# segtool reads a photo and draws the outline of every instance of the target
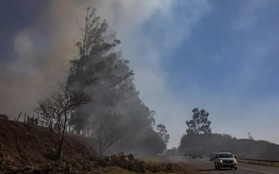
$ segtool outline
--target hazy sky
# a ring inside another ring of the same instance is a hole
[[[191,111],[194,107],[205,108],[209,113],[213,132],[230,134],[239,138],[248,138],[248,131],[256,140],[261,139],[279,143],[279,80],[278,76],[279,72],[279,22],[279,0],[273,0],[207,0],[78,0],[51,0],[47,1],[27,0],[2,0],[0,4],[0,113],[5,113],[14,117],[21,111],[32,112],[37,100],[54,90],[56,85],[64,81],[68,68],[67,61],[75,55],[74,43],[80,38],[79,28],[83,23],[86,6],[90,5],[97,8],[97,14],[108,21],[112,29],[118,33],[118,37],[122,42],[120,48],[125,58],[130,60],[130,66],[135,72],[135,82],[141,98],[149,108],[156,111],[156,121],[166,125],[171,137],[169,147],[177,146],[181,137],[185,132],[186,126],[185,121],[190,119],[192,115]]]

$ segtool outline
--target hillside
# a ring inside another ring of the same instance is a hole
[[[35,126],[13,121],[8,121],[0,120],[0,164],[2,163],[1,169],[6,171],[12,170],[39,166],[44,164],[51,165],[50,163],[52,162],[54,152],[54,146],[51,135],[48,129],[43,127]],[[67,137],[65,141],[63,155],[63,159],[69,161],[74,161],[84,156],[94,156],[95,152],[86,142],[85,138],[80,136],[72,135]]]
[[[58,161],[54,160],[54,145],[52,142],[53,136],[47,128],[27,124],[19,122],[4,120],[0,120],[0,174],[3,173],[120,173],[129,173],[133,172],[138,173],[172,173],[178,170],[171,164],[149,163],[135,159],[132,154],[126,155],[122,154],[101,158],[97,156],[93,148],[91,147],[89,138],[77,135],[67,134],[64,145],[62,159]]]

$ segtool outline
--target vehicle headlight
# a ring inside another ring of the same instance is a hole
[[[224,160],[220,160],[221,164],[223,161]]]
[[[234,163],[237,164],[237,162],[234,158]]]

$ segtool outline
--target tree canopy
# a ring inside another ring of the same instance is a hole
[[[165,125],[161,124],[159,124],[157,125],[157,129],[159,132],[158,133],[166,145],[169,141],[170,137],[167,130]]]
[[[205,110],[203,109],[199,110],[198,108],[195,108],[192,110],[193,114],[192,119],[188,121],[186,121],[186,125],[189,127],[186,129],[186,133],[189,134],[211,134],[211,130],[210,125],[211,123],[208,118],[209,117],[209,113]]]
[[[160,146],[165,143],[161,138],[157,140],[159,136],[152,127],[155,123],[154,114],[142,101],[139,97],[138,92],[133,81],[134,75],[133,71],[130,69],[128,60],[122,58],[122,54],[117,48],[121,41],[116,38],[116,33],[112,31],[106,21],[96,15],[96,9],[88,8],[85,19],[85,24],[82,29],[82,38],[76,45],[79,51],[78,56],[71,60],[70,72],[68,76],[67,83],[68,88],[83,91],[89,94],[92,99],[90,103],[77,109],[73,114],[70,121],[72,127],[78,132],[89,132],[96,141],[101,143],[97,146],[101,149],[100,153],[102,153],[110,147],[114,145],[114,149],[118,149],[117,151],[142,151],[142,144],[146,143],[147,139],[150,141],[154,140],[153,144],[144,148],[156,149],[156,146]],[[114,132],[113,136],[109,136],[109,132]],[[147,136],[146,132],[155,132],[148,134]],[[108,137],[112,138],[108,141],[106,140]],[[105,141],[110,143],[103,145]],[[122,131],[115,131],[116,128]],[[128,141],[132,143],[123,143]],[[122,134],[116,134],[117,132]]]

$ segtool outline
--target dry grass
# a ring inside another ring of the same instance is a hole
[[[266,160],[254,159],[248,159],[240,158],[239,157],[238,162],[250,164],[265,166],[268,166],[279,167],[279,161]]]
[[[201,171],[199,171],[200,169],[190,164],[184,162],[178,161],[180,160],[176,161],[170,160],[169,156],[165,156],[161,155],[163,156],[148,156],[142,157],[140,158],[146,162],[159,163],[170,163],[174,165],[175,167],[179,169],[179,172],[176,173],[180,174],[201,174]]]
[[[138,174],[136,173],[122,168],[116,167],[112,167],[106,170],[108,171],[105,171],[109,174]],[[144,173],[147,174],[172,174],[174,173],[159,172],[154,173],[148,172]]]
[[[0,144],[3,150],[0,155],[3,155],[5,160],[5,165],[14,167],[16,169],[20,169],[25,166],[31,167],[35,165],[43,169],[49,164],[57,165],[49,158],[48,153],[53,151],[53,145],[50,140],[52,136],[47,128],[37,126],[33,126],[17,122],[0,120]],[[85,137],[74,135],[67,135],[65,141],[63,155],[72,170],[81,169],[91,170],[92,166],[91,163],[97,166],[100,170],[105,170],[104,173],[113,174],[135,174],[137,173],[118,167],[114,167],[118,165],[110,165],[102,166],[106,162],[96,158],[92,160],[88,159],[84,159],[85,156],[94,157],[94,150],[89,146]],[[174,173],[189,174],[199,174],[198,169],[188,164],[170,160],[167,156],[150,156],[141,158],[146,162],[146,165],[151,164],[160,168],[164,168],[170,164],[172,164],[180,170]],[[152,174],[173,174],[170,172],[158,172]],[[146,170],[146,174],[151,174],[150,169]],[[61,166],[56,166],[57,170],[61,167],[64,169],[62,163]],[[175,170],[156,170],[159,171],[177,171]],[[84,173],[83,171],[78,173]],[[1,174],[1,168],[0,173]]]

